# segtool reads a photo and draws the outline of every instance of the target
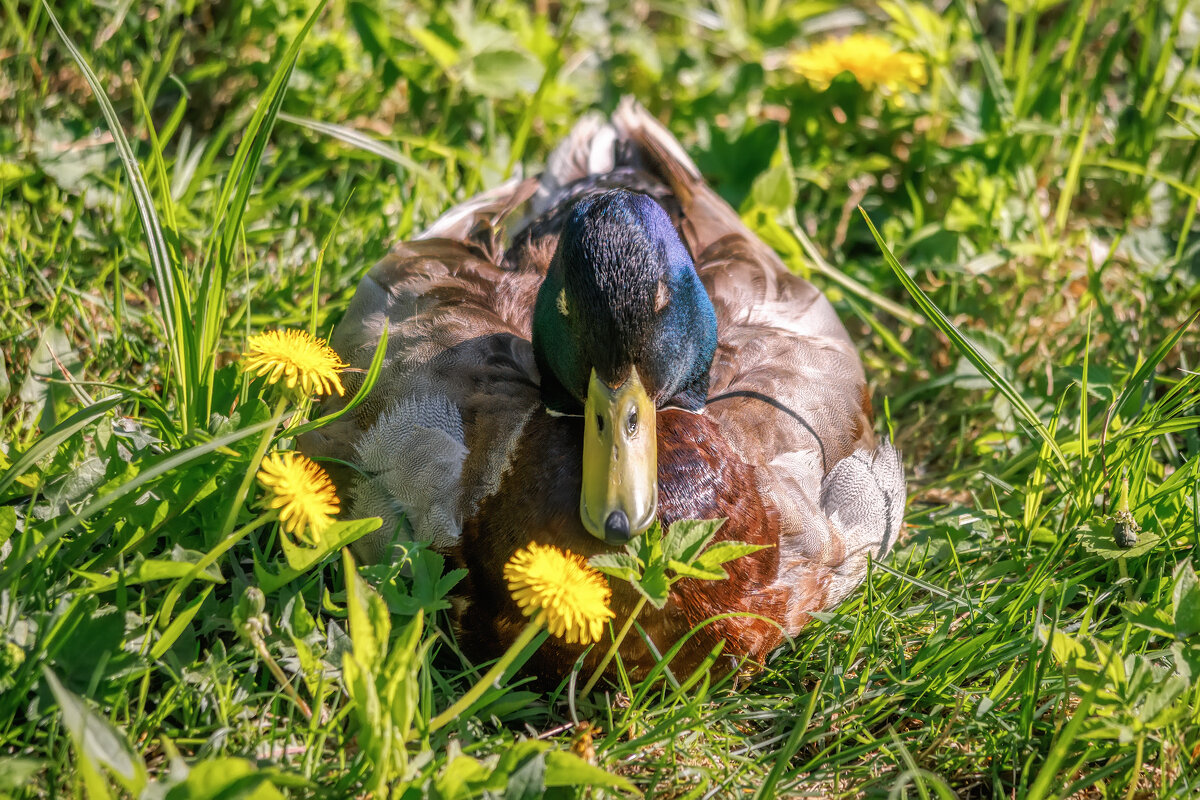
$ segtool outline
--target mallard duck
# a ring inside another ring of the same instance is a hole
[[[383,372],[367,401],[301,443],[310,456],[327,461],[350,517],[382,516],[384,528],[359,546],[359,556],[378,561],[398,534],[425,541],[469,570],[454,599],[459,638],[467,653],[497,655],[527,622],[505,587],[502,567],[517,549],[537,541],[589,556],[618,547],[657,521],[727,518],[717,538],[771,546],[727,565],[727,581],[680,580],[663,611],[645,608],[638,620],[660,653],[712,615],[741,612],[701,628],[672,666],[694,665],[723,640],[726,655],[760,662],[815,612],[838,603],[862,582],[868,560],[886,555],[901,525],[907,487],[898,451],[874,433],[871,402],[857,351],[828,300],[809,282],[791,273],[705,181],[678,141],[641,106],[625,100],[608,120],[594,115],[580,120],[537,178],[513,180],[449,210],[415,240],[399,244],[364,277],[330,343],[350,366],[366,370],[386,327],[388,337]],[[538,668],[560,674],[575,662],[583,647],[551,639],[538,651]],[[637,674],[656,658],[637,635],[621,649],[625,666]],[[619,621],[637,603],[633,588],[614,580],[612,605]],[[347,400],[333,397],[322,412],[334,411]],[[362,379],[350,373],[347,398]]]

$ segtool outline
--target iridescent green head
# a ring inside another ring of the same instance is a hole
[[[581,496],[581,519],[591,534],[611,543],[619,543],[649,527],[655,518],[657,498],[655,410],[671,405],[698,412],[704,406],[717,339],[715,312],[688,252],[664,209],[650,197],[622,189],[585,197],[571,210],[537,300],[533,325],[533,344],[542,380],[542,392],[547,408],[565,414],[584,414],[583,486]]]

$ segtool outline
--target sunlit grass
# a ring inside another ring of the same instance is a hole
[[[909,1],[841,8],[789,3],[650,4],[646,17],[569,3],[546,18],[505,0],[462,14],[427,6],[289,0],[224,9],[68,2],[46,5],[0,2],[0,638],[0,797],[137,796],[173,785],[171,797],[207,797],[217,790],[341,797],[392,787],[394,796],[572,793],[578,783],[657,796],[1183,797],[1200,791],[1200,595],[1193,572],[1200,531],[1200,239],[1194,234],[1200,153],[1196,15],[1183,3],[950,4],[942,13]],[[506,664],[500,685],[469,695],[490,666],[461,659],[444,612],[461,573],[421,546],[398,563],[357,568],[341,549],[379,523],[333,523],[312,547],[283,535],[254,484],[262,459],[310,428],[308,398],[257,382],[235,363],[256,333],[291,328],[326,337],[370,263],[454,202],[539,163],[580,114],[631,93],[670,123],[722,194],[784,259],[824,288],[861,346],[882,427],[904,449],[912,493],[900,546],[840,608],[823,614],[754,676],[669,671],[584,692],[585,673],[546,691]],[[927,80],[883,96],[843,73],[824,88],[799,79],[784,65],[812,44],[851,28],[877,34],[928,66]],[[467,713],[438,718],[465,696]]]

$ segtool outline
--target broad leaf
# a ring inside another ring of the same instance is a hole
[[[1174,622],[1175,635],[1182,640],[1200,632],[1200,584],[1190,562],[1185,560],[1176,568],[1173,592]]]
[[[378,593],[359,576],[352,557],[348,550],[343,550],[343,561],[347,590],[347,608],[350,637],[353,643],[355,657],[366,670],[373,672],[381,664],[386,650],[391,627],[390,616],[385,603]]]
[[[474,758],[460,754],[451,760],[433,782],[433,796],[442,800],[463,800],[478,796],[481,784],[488,778],[490,772],[484,765]]]
[[[65,688],[49,668],[43,666],[43,675],[62,711],[64,727],[69,731],[77,751],[84,758],[102,765],[114,775],[131,794],[136,795],[145,787],[148,777],[145,765],[130,746],[125,736],[106,719],[93,711],[84,700]]]
[[[545,752],[539,752],[508,772],[508,778],[504,790],[505,800],[537,800],[545,796],[546,756]]]
[[[635,795],[641,795],[626,778],[608,772],[583,760],[572,752],[564,751],[551,751],[546,754],[545,786],[550,787],[560,786],[579,787],[608,788]]]
[[[668,567],[680,577],[702,580],[720,580],[728,578],[728,574],[719,567],[706,567],[698,561],[691,564],[671,559],[668,563]]]
[[[681,520],[672,524],[664,538],[663,549],[668,558],[683,561],[691,561],[708,545],[726,520],[721,518],[710,520]]]
[[[702,553],[696,561],[702,568],[714,568],[718,565],[730,562],[739,558],[768,548],[770,545],[755,545],[742,542],[727,541],[716,543]]]
[[[44,762],[34,759],[14,757],[0,757],[0,792],[14,792],[32,780],[35,775],[44,768]]]
[[[656,609],[663,609],[669,597],[670,583],[666,574],[666,565],[660,561],[648,566],[643,575],[632,584]]]
[[[639,573],[637,560],[633,555],[622,552],[596,554],[589,559],[589,565],[601,573],[633,583],[637,580]]]
[[[495,49],[482,51],[472,59],[468,79],[473,89],[483,96],[494,98],[506,98],[521,94],[531,94],[536,91],[544,70],[542,65],[527,53],[511,49]]]
[[[1143,529],[1137,533],[1135,542],[1130,546],[1124,546],[1118,540],[1115,520],[1107,520],[1094,529],[1085,526],[1079,530],[1079,539],[1085,550],[1108,560],[1137,558],[1151,551],[1162,541],[1162,537],[1148,529]],[[1131,540],[1126,538],[1124,543],[1128,544]]]
[[[280,536],[280,542],[289,568],[298,574],[306,572],[329,555],[354,542],[380,527],[382,521],[378,516],[361,519],[338,521],[329,526],[322,535],[316,547],[310,547],[294,544],[288,536]]]
[[[217,758],[199,762],[191,767],[186,778],[167,792],[164,800],[283,800],[283,795],[271,782],[271,772],[260,769],[247,760],[239,758]]]

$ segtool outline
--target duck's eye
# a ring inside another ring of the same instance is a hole
[[[627,429],[627,435],[631,437],[636,433],[638,425],[638,414],[636,408],[630,412],[626,423]]]
[[[603,416],[597,414],[596,417],[597,428],[600,433],[604,431],[605,424]]]

